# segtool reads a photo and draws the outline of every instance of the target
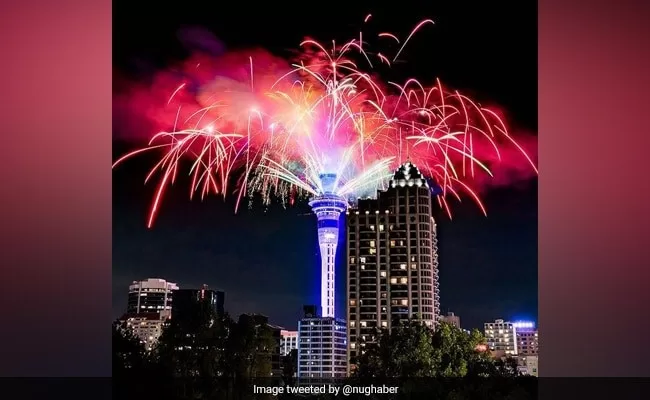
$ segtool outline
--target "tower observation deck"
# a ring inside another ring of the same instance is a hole
[[[341,213],[345,212],[348,207],[348,203],[345,199],[334,192],[337,180],[336,174],[321,174],[320,177],[322,190],[321,194],[312,198],[309,204],[317,218],[318,224],[318,240],[321,258],[321,307],[322,317],[335,317],[335,266],[336,254],[339,237],[339,224]]]

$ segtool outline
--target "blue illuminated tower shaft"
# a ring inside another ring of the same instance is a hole
[[[336,180],[336,176],[332,174],[324,174],[320,176],[323,190],[323,194],[315,197],[311,200],[309,204],[317,217],[318,225],[318,240],[320,249],[321,261],[321,303],[322,317],[335,317],[335,266],[336,254],[339,236],[339,222],[341,214],[346,211],[348,205],[345,199],[333,193],[333,189]]]

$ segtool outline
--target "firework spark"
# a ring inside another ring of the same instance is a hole
[[[127,154],[116,161],[114,166],[138,154],[151,150],[162,151],[162,156],[148,174],[146,181],[159,177],[147,225],[152,226],[165,192],[181,172],[191,175],[190,195],[237,194],[236,208],[248,197],[258,192],[267,204],[277,197],[285,203],[293,203],[297,198],[319,196],[324,190],[320,177],[324,172],[336,174],[334,194],[352,200],[363,195],[369,195],[384,187],[397,163],[409,159],[440,186],[439,205],[451,216],[449,199],[469,196],[485,212],[480,196],[471,185],[477,175],[492,177],[490,166],[484,160],[500,160],[502,145],[513,146],[536,174],[535,163],[509,133],[503,120],[492,110],[483,107],[462,93],[446,90],[438,79],[430,88],[412,78],[401,84],[383,81],[373,69],[378,65],[388,66],[398,58],[416,32],[434,21],[426,20],[419,23],[403,41],[392,33],[379,33],[379,38],[387,38],[400,46],[392,57],[367,51],[362,34],[346,43],[325,45],[310,39],[301,43],[301,58],[280,72],[257,67],[252,56],[236,75],[217,74],[191,92],[186,82],[178,84],[166,101],[167,105],[176,107],[173,130],[155,134],[146,147]],[[199,107],[187,107],[188,98]]]

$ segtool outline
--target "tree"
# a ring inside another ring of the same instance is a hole
[[[438,326],[433,336],[434,358],[436,376],[445,377],[463,377],[468,375],[470,371],[478,376],[480,372],[487,374],[491,371],[486,366],[493,362],[488,352],[484,351],[480,351],[480,346],[485,344],[485,339],[481,333],[477,330],[468,333],[448,323],[441,322]]]
[[[361,354],[358,358],[355,373],[357,377],[364,378],[422,377],[435,376],[435,350],[433,346],[431,329],[417,320],[403,322],[397,326],[393,327],[391,331],[385,330],[380,331],[373,341],[366,343],[362,343],[362,349]]]
[[[487,351],[480,351],[485,339],[478,330],[468,333],[442,321],[434,331],[417,320],[403,322],[389,331],[383,330],[370,342],[365,344],[364,350],[357,361],[356,377],[439,377],[456,378],[468,376],[472,377],[504,376],[506,369],[499,370]]]
[[[478,330],[468,333],[446,323],[440,323],[434,332],[415,319],[398,325],[390,331],[384,330],[362,347],[363,351],[357,360],[356,378],[404,378],[437,377],[442,379],[420,381],[416,384],[410,380],[401,382],[400,394],[408,392],[410,397],[424,396],[438,398],[456,399],[475,398],[507,398],[511,400],[528,399],[533,398],[536,391],[536,381],[519,378],[515,359],[495,360],[487,349],[483,335]]]
[[[156,350],[157,359],[163,369],[172,377],[217,379],[226,375],[229,368],[226,350],[228,335],[233,323],[228,315],[219,316],[209,307],[204,307],[200,303],[196,303],[180,317],[172,319],[160,338]]]
[[[215,396],[218,392],[229,389],[229,380],[232,375],[231,359],[227,349],[229,334],[234,324],[228,315],[219,316],[212,308],[205,304],[198,302],[190,305],[180,314],[171,319],[163,331],[154,352],[159,369],[158,374],[158,380],[163,384],[170,383],[169,389],[174,391],[182,397]]]
[[[298,357],[298,353],[297,349],[293,349],[291,352],[283,357],[283,377],[286,382],[293,382],[295,376],[297,371]]]
[[[238,380],[246,380],[255,377],[270,377],[272,368],[272,355],[277,346],[272,330],[266,323],[262,323],[253,316],[243,314],[233,328],[230,335],[228,347],[232,354],[231,358],[234,362],[234,372]]]
[[[517,360],[512,357],[508,357],[504,359],[496,360],[495,364],[496,368],[496,375],[507,378],[512,378],[516,377],[521,376],[521,373],[519,372]]]
[[[140,339],[135,336],[130,329],[128,329],[124,323],[120,321],[113,322],[112,337],[112,354],[113,376],[131,376],[142,372],[146,366],[147,360],[146,350]]]

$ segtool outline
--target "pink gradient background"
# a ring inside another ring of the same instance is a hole
[[[8,0],[0,4],[2,99],[2,165],[3,201],[0,220],[2,255],[0,342],[0,374],[14,376],[110,376],[111,182],[111,3],[105,0],[85,1]],[[649,255],[648,169],[645,163],[649,141],[647,123],[650,59],[645,53],[650,30],[643,18],[650,6],[628,1],[570,3],[558,0],[541,0],[539,8],[540,221],[539,230],[540,254],[539,277],[542,372],[543,376],[641,376],[650,374],[650,347],[644,342],[650,330],[648,277]]]

